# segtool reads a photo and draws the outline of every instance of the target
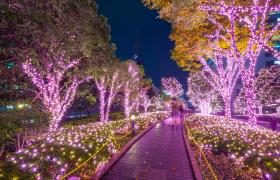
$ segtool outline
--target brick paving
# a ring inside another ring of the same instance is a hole
[[[100,179],[105,180],[151,180],[190,180],[194,179],[193,173],[188,155],[185,146],[182,134],[181,124],[176,127],[172,128],[172,126],[166,122],[169,120],[165,120],[157,125],[132,146],[120,160]]]

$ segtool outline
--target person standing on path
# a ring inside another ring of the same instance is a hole
[[[184,109],[182,103],[181,103],[179,107],[180,120],[180,124],[183,122],[184,118]]]
[[[177,103],[176,98],[172,98],[171,106],[171,110],[172,122],[172,130],[174,126],[174,125],[176,122],[176,120],[178,116],[178,107]]]

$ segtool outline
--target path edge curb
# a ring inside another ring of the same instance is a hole
[[[183,134],[186,150],[187,148],[188,156],[189,156],[193,171],[194,176],[196,180],[203,180],[203,178],[201,172],[199,168],[196,160],[195,157],[194,153],[188,140],[188,138],[186,134],[187,131],[186,130],[185,124],[186,120],[184,120],[182,125],[183,125],[182,131],[183,129]]]
[[[143,131],[139,134],[133,138],[121,148],[119,152],[113,155],[104,166],[100,170],[93,174],[93,177],[92,175],[91,180],[99,180],[105,173],[109,171],[111,167],[113,167],[128,150],[140,139],[155,126],[160,122],[162,121],[160,120],[151,125],[145,130]]]

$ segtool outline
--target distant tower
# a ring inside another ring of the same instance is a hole
[[[141,47],[140,42],[140,27],[138,26],[137,30],[137,34],[136,39],[133,46],[133,54],[132,59],[136,62],[138,63],[136,64],[142,65],[144,64],[141,58],[140,47]]]

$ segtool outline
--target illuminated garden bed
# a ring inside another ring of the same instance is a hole
[[[93,175],[94,171],[108,160],[108,158],[119,150],[126,143],[136,135],[131,133],[131,120],[118,120],[120,121],[115,121],[91,123],[84,125],[62,128],[55,133],[43,135],[34,141],[29,147],[8,155],[5,162],[0,163],[0,178],[9,179],[63,179],[67,177],[74,176],[88,178]],[[162,114],[154,113],[140,114],[135,120],[136,128],[138,133],[157,121],[157,117],[162,116]]]
[[[235,178],[248,179],[265,177],[267,179],[280,179],[280,133],[272,131],[268,129],[236,120],[227,118],[220,116],[212,116],[192,115],[187,118],[186,124],[189,131],[189,137],[192,141],[193,148],[198,158],[202,165],[207,163],[200,161],[201,157],[199,151],[200,147],[206,155],[210,165],[217,177]]]

